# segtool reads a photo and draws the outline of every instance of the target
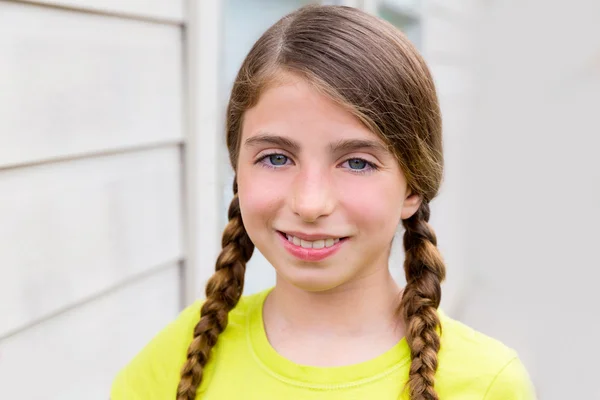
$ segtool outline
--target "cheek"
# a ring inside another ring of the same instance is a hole
[[[358,226],[361,231],[369,231],[378,235],[393,235],[400,221],[403,194],[401,183],[387,177],[382,179],[369,179],[369,177],[361,178],[362,182],[356,178],[343,184],[339,189],[340,201],[349,216]]]
[[[249,234],[254,233],[257,227],[263,226],[275,217],[281,206],[286,190],[278,180],[274,179],[272,175],[268,174],[269,171],[260,171],[261,167],[254,168],[241,168],[238,172],[238,194],[244,223]]]

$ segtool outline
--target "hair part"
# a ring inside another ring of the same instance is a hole
[[[437,311],[441,298],[441,283],[445,275],[445,268],[434,232],[428,222],[430,215],[429,203],[437,195],[443,175],[442,125],[435,85],[424,60],[406,37],[393,25],[357,9],[343,6],[313,6],[304,7],[282,18],[265,32],[254,45],[241,66],[233,86],[227,110],[227,144],[232,168],[236,171],[245,112],[256,104],[262,93],[270,87],[280,85],[291,76],[300,78],[353,114],[384,141],[395,156],[412,192],[422,197],[422,204],[413,216],[403,221],[405,257],[404,267],[407,282],[398,310],[406,325],[406,339],[411,351],[411,363],[408,382],[411,400],[437,400],[434,377],[437,369],[441,327]],[[245,267],[254,247],[244,228],[234,182],[234,198],[230,207],[228,224],[223,235],[223,248],[216,264],[216,272],[207,284],[205,303],[189,349],[178,390],[178,400],[193,400],[202,378],[202,373],[219,335],[226,327],[228,313],[237,303],[242,293]]]

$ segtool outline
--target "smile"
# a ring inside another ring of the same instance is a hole
[[[311,241],[304,240],[292,235],[286,234],[287,240],[297,246],[301,246],[303,248],[309,248],[320,249],[326,247],[331,247],[335,244],[339,242],[340,238],[330,238]]]
[[[298,234],[298,236],[283,232],[278,231],[278,235],[282,240],[284,248],[293,256],[304,261],[320,261],[332,255],[338,251],[343,243],[346,241],[347,237],[336,238],[338,237],[330,237]]]

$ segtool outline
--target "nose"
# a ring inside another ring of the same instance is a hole
[[[335,205],[334,191],[331,180],[327,173],[317,168],[313,168],[300,171],[295,178],[292,193],[292,210],[297,215],[305,222],[315,222],[320,218],[329,215],[333,212]]]

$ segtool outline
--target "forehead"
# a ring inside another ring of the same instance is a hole
[[[267,88],[261,95],[256,105],[245,112],[242,130],[242,143],[249,138],[267,132],[288,136],[302,142],[307,140],[325,142],[334,140],[351,139],[375,140],[384,145],[382,140],[362,123],[356,115],[324,94],[309,83],[299,78],[289,78],[276,85]]]

